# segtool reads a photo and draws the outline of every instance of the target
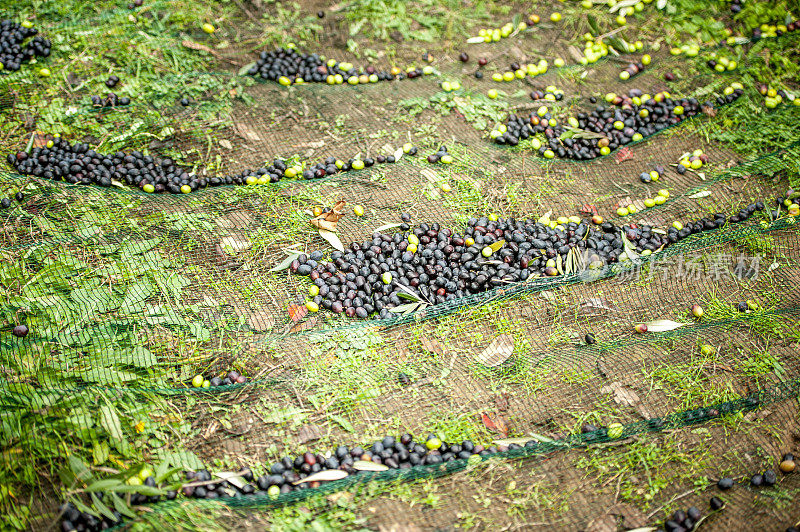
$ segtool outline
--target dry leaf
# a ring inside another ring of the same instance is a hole
[[[290,328],[288,332],[293,334],[299,332],[313,328],[319,324],[320,320],[316,315],[310,318],[295,325]]]
[[[320,439],[322,434],[320,429],[317,425],[313,424],[303,424],[298,431],[298,435],[297,435],[299,443],[302,444],[312,441]]]
[[[624,161],[628,160],[632,160],[634,158],[633,153],[627,146],[621,148],[615,156],[615,160],[617,164],[619,164]]]
[[[346,203],[343,199],[335,204],[331,211],[322,214],[310,220],[311,225],[319,229],[335,233],[337,229],[337,222],[344,216],[343,209]],[[327,239],[328,239],[324,236],[322,237]]]
[[[361,471],[385,471],[389,469],[386,465],[374,463],[375,462],[367,461],[360,460],[356,461],[352,464],[352,468]]]
[[[602,298],[590,298],[580,303],[578,311],[578,315],[589,316],[604,314],[604,311],[617,312],[618,308],[610,301]]]
[[[496,413],[482,413],[481,418],[484,425],[488,430],[498,432],[504,437],[508,435],[509,430],[507,421],[503,417]]]
[[[440,355],[442,355],[445,353],[445,349],[443,345],[436,340],[432,340],[425,336],[423,336],[421,341],[423,348],[429,352]]]
[[[271,330],[275,324],[275,316],[269,309],[263,309],[258,311],[253,312],[248,316],[247,321],[248,326],[258,332]]]
[[[236,121],[234,125],[234,129],[237,134],[241,137],[247,140],[256,141],[262,141],[262,138],[244,123],[240,121]]]
[[[597,215],[599,214],[598,210],[596,206],[592,204],[583,204],[580,209],[580,212],[586,214]]]
[[[339,480],[347,477],[348,473],[342,470],[336,469],[329,469],[310,475],[307,477],[297,480],[292,484],[308,483],[318,481],[318,482]]]
[[[288,307],[289,317],[293,322],[297,322],[303,318],[308,312],[307,306],[303,305],[299,305],[294,303],[290,303]]]
[[[602,387],[600,391],[605,394],[609,393],[613,393],[613,400],[618,404],[628,406],[636,409],[641,416],[646,419],[653,417],[648,409],[642,405],[639,396],[630,388],[615,381],[606,386]]]
[[[506,361],[512,354],[514,347],[514,342],[513,337],[510,333],[505,333],[494,339],[491,343],[477,358],[478,361],[488,367],[494,367],[499,365]]]
[[[216,56],[218,54],[214,50],[205,45],[188,40],[182,41],[182,45],[187,48],[194,50],[206,52]]]
[[[315,218],[309,222],[316,228],[330,232],[337,232],[337,225],[336,221],[330,221],[325,219]]]
[[[219,144],[223,147],[229,150],[230,150],[234,149],[232,144],[229,140],[225,139],[221,139],[220,141],[219,139]]]
[[[621,405],[634,406],[639,403],[640,400],[638,395],[634,391],[615,381],[608,385],[601,388],[601,393],[614,393],[614,401]]]
[[[617,532],[617,526],[616,519],[614,516],[606,514],[598,517],[589,522],[585,529],[585,532]]]

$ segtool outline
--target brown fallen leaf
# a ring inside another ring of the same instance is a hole
[[[506,361],[513,353],[514,345],[513,335],[506,333],[494,339],[491,343],[477,358],[478,361],[488,367],[494,367],[499,365]]]
[[[289,329],[288,333],[292,334],[311,329],[315,327],[320,323],[320,319],[316,315],[304,321],[300,322],[293,326]]]
[[[310,220],[311,225],[317,228],[335,233],[337,229],[337,222],[344,216],[343,209],[346,203],[344,200],[339,200],[329,212],[323,213],[315,217]]]
[[[443,345],[437,341],[429,338],[423,335],[421,341],[423,348],[429,352],[440,355],[442,355],[445,353],[445,349]]]
[[[605,515],[599,516],[589,522],[585,529],[585,532],[617,532],[617,525],[616,518],[606,513]]]
[[[647,408],[642,404],[638,394],[630,388],[616,381],[615,381],[601,388],[600,391],[605,394],[613,394],[613,400],[618,404],[631,407],[637,410],[640,415],[646,419],[653,417]]]
[[[203,51],[211,54],[217,57],[218,53],[212,49],[205,45],[188,40],[183,40],[181,44],[185,47],[194,50],[199,51]]]
[[[319,426],[312,424],[303,424],[298,431],[297,437],[300,444],[303,444],[308,442],[320,439],[322,435]]]
[[[293,322],[297,322],[301,319],[308,313],[308,309],[305,305],[301,305],[294,303],[290,303],[288,309],[289,317]]]
[[[621,148],[615,156],[615,160],[617,164],[619,164],[624,161],[628,160],[632,160],[634,158],[632,150],[626,146]]]
[[[240,121],[236,121],[234,125],[234,130],[237,135],[246,140],[254,141],[258,142],[264,140],[248,126]]]
[[[330,221],[325,219],[315,218],[310,221],[310,222],[314,227],[335,233],[337,230],[337,223],[334,221]]]
[[[504,437],[508,436],[509,429],[507,421],[500,415],[494,412],[490,413],[481,413],[481,419],[484,425],[488,430],[496,432],[500,434]]]
[[[268,309],[262,309],[262,310],[251,312],[247,319],[247,325],[256,331],[267,331],[272,329],[275,324],[275,315]]]
[[[578,315],[583,316],[593,316],[605,314],[606,311],[613,312],[617,312],[618,308],[611,301],[601,298],[589,298],[581,303],[577,312]]]

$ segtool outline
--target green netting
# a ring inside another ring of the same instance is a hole
[[[800,249],[797,220],[778,199],[795,198],[800,150],[796,107],[785,105],[765,115],[752,111],[763,99],[753,84],[776,52],[797,58],[797,34],[702,48],[698,57],[670,56],[668,46],[652,51],[653,64],[627,82],[617,74],[641,53],[613,55],[582,68],[567,44],[597,22],[578,16],[563,27],[545,23],[498,43],[470,45],[471,64],[460,64],[452,46],[438,53],[429,76],[350,87],[309,84],[287,88],[243,75],[259,53],[277,41],[251,20],[260,2],[220,6],[243,17],[234,28],[219,28],[226,46],[204,47],[202,32],[174,34],[172,23],[192,16],[165,0],[131,10],[125,5],[36,8],[44,31],[91,40],[111,26],[125,39],[117,65],[153,84],[146,100],[125,79],[118,93],[132,98],[131,106],[93,109],[88,96],[108,93],[82,61],[51,88],[25,71],[0,76],[0,114],[15,127],[1,128],[0,196],[23,196],[0,212],[0,283],[3,332],[0,338],[0,432],[4,472],[20,461],[37,465],[21,492],[0,491],[0,502],[24,500],[28,528],[57,529],[77,511],[99,516],[81,527],[94,530],[114,510],[141,528],[441,530],[611,530],[663,526],[676,510],[699,507],[708,530],[783,529],[797,522],[798,477],[779,473],[775,486],[749,486],[751,475],[773,469],[785,453],[798,451]],[[563,267],[554,277],[534,276],[388,316],[360,319],[306,308],[311,280],[278,266],[297,250],[331,257],[332,248],[309,223],[314,207],[332,207],[339,199],[348,202],[336,232],[344,246],[372,241],[374,233],[403,234],[400,215],[461,234],[483,215],[532,221],[578,216],[587,227],[594,213],[615,224],[664,228],[720,213],[728,222],[620,263]],[[512,112],[524,117],[545,103],[560,121],[596,106],[588,98],[635,89],[715,102],[738,77],[709,70],[704,64],[713,50],[726,51],[747,75],[742,96],[591,161],[543,160],[529,144],[498,146],[488,136]],[[206,187],[187,194],[148,194],[125,183],[78,185],[17,173],[4,156],[45,146],[55,135],[111,156],[119,150],[166,158],[206,180],[262,168],[277,158],[306,168],[330,156],[344,161],[397,153],[399,161],[307,180],[287,179],[268,185]],[[470,454],[409,463],[389,453],[386,471],[346,471],[345,479],[317,482],[285,480],[280,494],[268,489],[270,468],[284,458],[323,462],[342,445],[369,450],[373,443],[407,434],[424,446],[429,434]],[[363,64],[334,21],[325,21],[326,35],[300,42],[302,50]],[[571,63],[539,76],[498,85],[490,73],[543,58]],[[156,56],[157,77],[141,66],[141,50],[157,41],[198,51],[189,64]],[[378,69],[422,63],[415,43],[372,58]],[[673,164],[698,148],[709,158],[701,169],[679,174]],[[562,101],[531,101],[529,93],[552,84],[565,91]],[[745,128],[763,150],[743,157],[736,128]],[[455,161],[445,166],[425,159],[444,145]],[[729,218],[756,201],[767,204],[740,223]],[[478,56],[492,58],[482,80],[472,76]],[[159,488],[128,480],[149,468]],[[643,183],[638,175],[665,166],[658,182]],[[661,188],[670,192],[662,205],[644,208]],[[301,33],[308,20],[288,21],[286,33]],[[221,383],[205,388],[191,384],[196,375]],[[444,80],[460,80],[462,90],[443,92]],[[203,480],[185,474],[203,469],[220,476]],[[723,476],[737,481],[728,492],[715,487]],[[243,384],[222,381],[232,370],[245,377]],[[616,208],[633,204],[640,212],[620,217]],[[710,512],[710,497],[722,497],[725,508]],[[472,454],[465,439],[490,451]],[[417,155],[401,154],[406,142],[417,148]],[[492,87],[503,92],[497,101],[485,95]],[[633,330],[640,323],[651,324],[645,335]],[[752,123],[742,123],[741,112],[753,112]],[[28,335],[11,333],[21,323]]]

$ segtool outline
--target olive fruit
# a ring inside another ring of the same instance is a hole
[[[28,327],[23,324],[22,324],[15,326],[12,330],[12,334],[17,337],[22,338],[26,337],[28,335],[29,331]]]
[[[615,439],[620,437],[623,435],[624,429],[623,425],[620,423],[610,423],[607,428],[607,434],[609,438]]]
[[[725,504],[721,499],[715,496],[710,498],[709,503],[711,510],[715,511],[719,510],[723,508]]]
[[[784,473],[790,473],[794,471],[796,467],[796,463],[791,459],[785,459],[780,462],[779,466],[780,470]]]
[[[777,481],[777,476],[774,470],[768,470],[763,473],[762,477],[764,485],[769,486],[773,486]]]
[[[719,479],[717,483],[718,488],[722,489],[723,490],[727,490],[733,487],[734,483],[733,479],[729,477],[724,477],[720,479]]]
[[[585,336],[585,340],[586,344],[591,345],[596,344],[596,339],[593,333],[587,333]]]
[[[198,388],[202,387],[204,381],[204,377],[202,375],[198,374],[193,377],[192,382],[192,386],[196,388]]]
[[[696,317],[699,318],[703,316],[704,312],[703,308],[699,305],[698,304],[694,304],[695,305],[692,305],[691,310],[692,314]]]
[[[436,437],[431,437],[426,440],[425,445],[426,446],[428,450],[436,450],[441,448],[442,447],[442,443],[440,439]]]
[[[465,52],[461,52],[459,56],[459,59],[461,62],[465,62],[469,61],[469,57],[467,53]]]
[[[645,333],[649,330],[648,329],[647,325],[642,323],[643,324],[637,324],[634,328],[635,332],[638,333]]]
[[[751,485],[756,487],[761,486],[764,482],[764,480],[763,475],[759,474],[754,474],[750,479],[750,483]]]

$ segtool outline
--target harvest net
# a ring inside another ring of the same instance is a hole
[[[79,63],[65,84],[43,91],[23,70],[1,78],[0,113],[23,128],[3,128],[3,153],[13,155],[0,172],[0,190],[13,201],[3,210],[0,276],[4,330],[0,346],[3,470],[31,460],[39,473],[24,491],[3,497],[25,501],[27,527],[93,529],[122,522],[157,528],[169,517],[187,528],[430,530],[547,528],[600,531],[646,527],[687,528],[679,512],[695,506],[708,529],[782,529],[799,521],[797,476],[779,473],[780,457],[797,450],[800,361],[798,227],[791,213],[800,152],[796,107],[786,105],[741,124],[735,114],[757,107],[762,97],[751,83],[726,102],[736,78],[707,69],[704,54],[695,59],[653,51],[653,64],[626,83],[617,74],[635,55],[552,69],[545,74],[499,85],[443,50],[429,76],[352,86],[309,84],[285,87],[245,75],[266,44],[256,34],[240,37],[241,47],[203,50],[200,35],[164,34],[173,2],[151,2],[140,14],[145,38],[188,42],[215,60],[216,71],[165,73],[150,100],[113,107],[92,107]],[[333,312],[320,289],[297,265],[308,260],[337,263],[333,245],[351,249],[408,244],[409,230],[435,241],[444,229],[462,238],[507,223],[501,246],[480,257],[484,282],[466,276],[458,290],[421,288],[382,276],[392,265],[339,281],[361,299],[364,284],[390,286],[384,313],[371,302],[369,317]],[[512,113],[526,117],[544,105],[559,119],[592,111],[609,91],[622,95],[632,89],[712,102],[695,115],[590,161],[546,160],[530,141],[500,147],[488,137]],[[35,157],[68,141],[110,158],[119,151],[170,160],[204,182],[281,162],[306,170],[328,157],[348,162],[391,155],[398,160],[312,179],[282,179],[274,184],[202,186],[185,194],[149,193],[110,175],[107,185],[66,183],[17,166],[20,151]],[[470,54],[499,62],[576,59],[567,42],[598,22],[577,18],[569,24],[516,34],[502,43],[471,45]],[[565,231],[606,234],[619,251],[611,262],[560,250],[513,275],[502,263],[520,259],[511,233],[530,225],[526,242],[541,238],[551,221]],[[725,48],[748,72],[762,72],[774,53],[797,54],[797,34]],[[123,7],[103,13],[42,13],[43,32],[89,32],[86,16],[98,24],[124,23],[131,11]],[[333,244],[309,223],[316,207],[331,207],[346,200]],[[359,62],[336,33],[314,45],[340,60]],[[713,225],[669,241],[674,220],[686,225],[704,218]],[[703,167],[678,174],[675,163],[699,148]],[[563,91],[564,99],[532,101],[528,92],[552,85]],[[744,136],[763,149],[742,157],[736,143]],[[444,146],[453,164],[425,160]],[[601,229],[594,215],[623,228],[622,234]],[[399,58],[377,57],[376,67],[387,71]],[[156,485],[130,481],[145,469]],[[443,91],[442,80],[460,81],[462,89]],[[722,477],[735,479],[730,490],[716,487]],[[639,179],[660,166],[657,182]],[[504,93],[496,100],[485,95],[499,86]],[[133,32],[127,46],[142,45]],[[177,92],[191,105],[176,104]]]

